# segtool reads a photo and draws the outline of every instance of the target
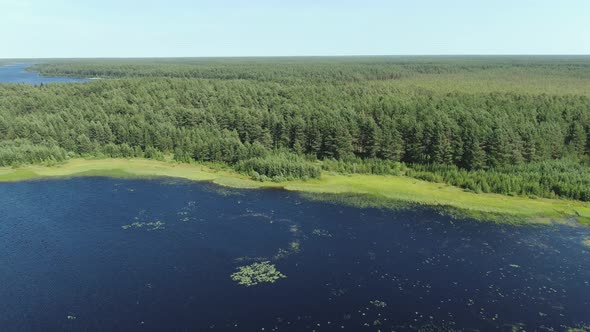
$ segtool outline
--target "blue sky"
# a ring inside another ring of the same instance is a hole
[[[412,0],[402,1],[300,0],[296,1],[244,0],[164,0],[0,0],[0,58],[43,57],[114,57],[241,56],[456,54],[590,54],[590,0]]]

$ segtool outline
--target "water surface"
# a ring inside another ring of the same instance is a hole
[[[55,77],[40,76],[37,72],[30,72],[26,70],[32,64],[14,64],[10,65],[0,66],[0,83],[22,83],[36,85],[51,83],[67,83],[86,82],[90,80],[81,78]]]
[[[273,190],[230,190],[208,184],[176,180],[124,180],[92,177],[63,180],[45,180],[0,184],[0,325],[3,331],[401,331],[430,330],[561,330],[590,323],[590,250],[581,243],[590,233],[586,228],[555,226],[513,226],[467,220],[452,220],[425,208],[400,211],[357,208],[307,200],[295,193]],[[288,277],[273,283],[247,287],[238,284],[229,277],[238,267],[267,259]],[[133,227],[133,223],[153,226]]]

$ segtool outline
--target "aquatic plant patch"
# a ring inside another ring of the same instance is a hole
[[[275,265],[272,264],[268,261],[264,261],[266,262],[255,263],[245,266],[238,267],[238,271],[231,275],[232,280],[238,282],[238,284],[246,286],[253,286],[257,285],[261,283],[273,283],[282,278],[286,278],[286,276],[276,269]]]

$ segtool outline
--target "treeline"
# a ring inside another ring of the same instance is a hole
[[[204,67],[217,69],[230,77],[240,74],[238,67],[257,66],[252,75],[273,73],[284,78],[242,80],[178,78],[176,72],[202,71],[199,64],[171,63],[144,63],[128,64],[141,72],[164,71],[175,78],[143,77],[96,81],[82,84],[53,84],[41,86],[0,85],[0,141],[13,142],[24,139],[34,146],[59,148],[71,155],[162,158],[171,154],[179,162],[202,161],[224,163],[259,179],[312,178],[319,176],[319,170],[349,173],[400,174],[405,173],[404,164],[412,165],[411,176],[455,184],[475,191],[554,196],[584,199],[583,190],[573,188],[576,178],[547,178],[558,170],[534,168],[546,162],[567,158],[578,161],[590,154],[590,97],[585,95],[484,92],[472,93],[440,93],[387,82],[332,80],[291,80],[289,75],[303,75],[299,70],[327,77],[356,70],[345,64],[324,60],[314,64],[266,64],[257,60],[227,64],[214,62]],[[568,75],[572,68],[587,68],[590,60],[562,60],[545,62],[539,60],[530,64],[531,70],[544,70]],[[462,70],[478,67],[483,71],[526,64],[503,62],[475,62],[438,63],[434,65]],[[91,69],[103,66],[121,71],[124,76],[141,76],[123,65],[110,67],[103,63],[54,63],[60,75],[67,66]],[[390,69],[387,61],[370,60],[355,65],[367,70],[373,67],[378,76]],[[406,70],[412,73],[434,70],[432,64],[423,59],[407,63]],[[519,180],[493,180],[492,175],[503,179],[513,172],[531,174]],[[22,154],[16,163],[40,161]],[[569,184],[567,189],[552,185],[561,181]],[[584,170],[588,167],[573,161],[569,163]],[[538,188],[533,184],[541,180],[548,182]],[[588,173],[584,171],[579,173],[585,180]],[[11,165],[13,158],[1,162]]]
[[[277,149],[287,149],[298,155],[310,155],[318,159],[374,158],[416,164],[446,164],[468,169],[479,169],[561,158],[567,156],[584,156],[590,151],[588,121],[590,114],[590,98],[583,96],[562,96],[503,94],[398,95],[396,89],[374,88],[356,84],[344,85],[321,84],[307,85],[285,85],[248,81],[222,81],[175,79],[125,79],[84,84],[50,85],[39,87],[16,85],[0,87],[0,139],[8,140],[25,138],[35,143],[51,140],[64,149],[79,154],[89,154],[110,143],[143,150],[152,147],[164,153],[176,153],[180,158],[231,163],[265,154]]]
[[[415,165],[408,171],[408,175],[420,179],[433,182],[443,182],[476,192],[497,193],[512,195],[523,195],[535,197],[566,197],[583,201],[590,201],[590,168],[574,160],[566,159],[560,160],[540,162],[515,166],[506,166],[485,170],[468,171],[455,166],[433,165]]]

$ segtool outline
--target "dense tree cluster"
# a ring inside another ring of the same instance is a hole
[[[67,155],[65,150],[53,144],[33,144],[27,140],[18,139],[11,141],[0,141],[0,166],[8,166],[21,165],[29,163],[41,163],[50,164],[66,160]]]
[[[239,162],[234,166],[237,171],[249,174],[255,179],[263,181],[270,179],[278,182],[293,179],[302,179],[319,178],[321,174],[321,168],[299,156],[288,153],[280,153],[276,154],[271,154],[264,157],[258,157],[244,160]]]
[[[584,94],[515,93],[494,91],[442,92],[415,87],[406,77],[423,73],[474,71],[485,81],[487,71],[540,72],[577,76],[580,84],[590,85],[590,59],[535,60],[529,63],[523,60],[458,60],[434,63],[425,59],[376,59],[354,61],[306,60],[300,63],[287,59],[267,64],[261,60],[200,61],[106,62],[49,63],[40,67],[45,73],[121,77],[80,84],[54,84],[41,86],[0,85],[0,137],[2,153],[17,155],[22,146],[37,146],[52,153],[2,159],[2,165],[60,159],[64,154],[162,158],[169,153],[180,162],[201,161],[226,163],[260,178],[318,177],[320,169],[350,173],[401,174],[405,163],[414,169],[407,174],[427,180],[442,181],[477,191],[567,197],[586,200],[588,194],[584,188],[590,178],[587,168],[577,161],[590,154],[590,97]],[[547,162],[568,157],[568,162]],[[324,160],[319,167],[315,160]]]

